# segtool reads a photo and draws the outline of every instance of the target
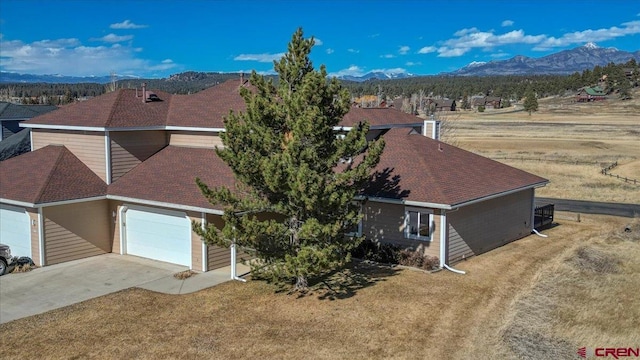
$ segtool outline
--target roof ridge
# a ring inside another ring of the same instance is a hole
[[[60,146],[61,148],[60,152],[55,160],[53,168],[51,169],[47,175],[47,177],[36,198],[35,199],[34,203],[35,203],[39,202],[46,190],[55,171],[61,163],[61,159],[66,150],[67,151],[68,151],[64,145],[47,145],[47,147],[56,147]]]
[[[124,89],[117,89],[117,94],[115,98],[115,101],[113,101],[110,107],[109,115],[108,115],[106,123],[104,124],[107,128],[108,127],[110,126],[113,119],[114,114],[116,110],[116,105],[120,102],[122,94]]]

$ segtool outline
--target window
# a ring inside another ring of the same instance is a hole
[[[362,236],[362,217],[357,224],[346,229],[345,235],[350,236],[357,237]],[[362,208],[360,203],[354,202],[354,205],[358,205],[360,208],[360,213],[362,212]]]
[[[407,208],[405,211],[405,237],[407,238],[427,241],[431,241],[431,235],[433,231],[433,212],[430,210],[415,208]]]

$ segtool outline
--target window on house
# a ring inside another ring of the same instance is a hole
[[[433,212],[425,209],[405,209],[405,237],[408,238],[420,240],[430,241],[433,230]]]
[[[360,220],[356,225],[352,226],[346,230],[345,234],[348,236],[362,236],[362,219],[360,219]],[[361,214],[362,210],[361,205],[359,205],[360,207],[360,211],[359,211]]]

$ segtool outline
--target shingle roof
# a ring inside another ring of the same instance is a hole
[[[38,204],[69,200],[88,198],[97,196],[106,195],[107,185],[93,172],[64,146],[49,145],[43,148],[0,162],[0,198],[24,202],[32,204]]]
[[[384,136],[386,147],[377,168],[377,176],[370,187],[366,191],[367,195],[380,197],[432,203],[452,206],[493,195],[522,188],[545,184],[548,180],[501,163],[417,134],[410,134],[410,129],[404,128],[390,129]]]
[[[218,187],[222,186],[234,189],[235,179],[231,170],[217,155],[214,149],[194,148],[168,146],[109,185],[108,195],[117,196],[211,209],[222,209],[222,206],[212,206],[201,193],[195,182],[197,176],[210,187]]]
[[[15,120],[28,119],[36,116],[42,114],[58,109],[56,106],[50,105],[22,105],[5,102],[0,102],[0,120]]]

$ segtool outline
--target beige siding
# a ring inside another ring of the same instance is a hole
[[[109,217],[110,237],[112,246],[111,248],[111,252],[121,254],[120,243],[120,208],[123,204],[117,201],[109,201]]]
[[[533,189],[531,189],[461,208],[458,211],[447,213],[448,233],[448,262],[453,263],[468,257],[482,253],[529,235],[531,230],[531,216],[533,201]]]
[[[203,271],[203,242],[200,236],[196,233],[192,231],[191,233],[192,263],[191,269],[198,271]],[[200,222],[202,221],[202,217],[201,213],[191,212],[187,212],[187,215],[192,223],[193,221]]]
[[[169,145],[191,147],[207,148],[224,147],[218,133],[206,132],[180,131],[174,131],[169,134]]]
[[[108,213],[108,200],[79,203],[47,207],[43,209],[44,218],[45,254],[45,264],[49,265],[98,255],[110,252],[112,247],[108,221],[110,217]]]
[[[110,132],[111,146],[111,163],[112,181],[115,181],[139,164],[163,148],[167,145],[167,137],[165,131],[128,131],[126,132]]]
[[[38,266],[42,266],[43,264],[40,258],[40,249],[39,234],[40,224],[38,216],[38,210],[34,208],[26,208],[27,213],[30,219],[31,249],[32,259],[34,263]]]
[[[229,266],[231,261],[230,250],[231,249],[210,245],[207,248],[207,256],[208,270],[212,270],[224,267]],[[215,225],[218,229],[222,229],[224,223],[221,217],[216,215],[207,214],[207,221],[209,225]]]
[[[63,145],[84,163],[88,167],[106,182],[106,171],[105,136],[103,132],[76,131],[48,130],[32,129],[33,149],[36,150],[49,145]]]
[[[362,206],[363,216],[363,235],[368,239],[378,242],[395,244],[405,249],[411,248],[415,250],[419,248],[423,249],[425,254],[437,257],[439,257],[440,241],[440,215],[436,213],[433,217],[433,223],[434,229],[431,242],[405,238],[404,229],[405,205],[381,203],[370,201]]]

